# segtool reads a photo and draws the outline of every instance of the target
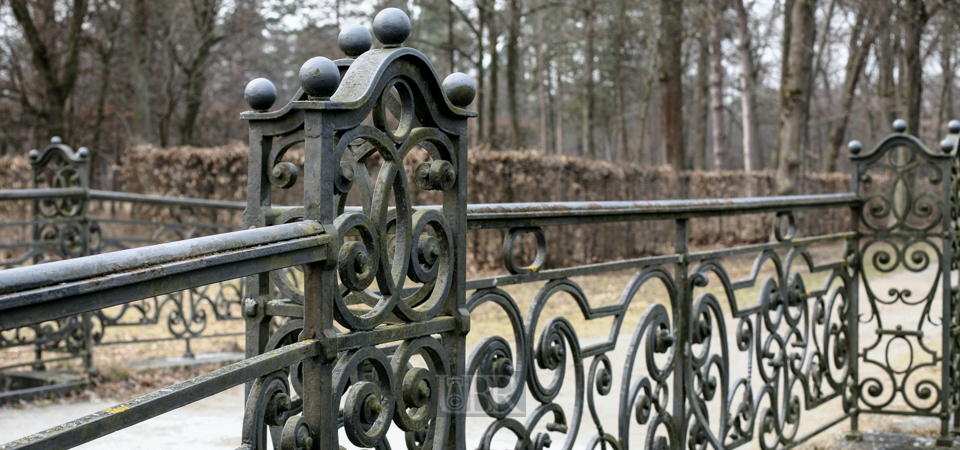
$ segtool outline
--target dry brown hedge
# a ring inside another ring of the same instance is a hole
[[[721,198],[771,195],[773,172],[676,172],[666,168],[655,168],[561,156],[544,155],[535,151],[494,151],[475,149],[469,152],[468,200],[472,203],[643,200]],[[163,149],[145,146],[131,148],[124,155],[114,175],[121,189],[128,192],[237,201],[245,201],[247,146],[237,142],[224,146],[208,148],[176,147]],[[548,266],[558,266],[634,257],[667,251],[673,244],[673,222],[643,222],[560,227],[547,230],[549,253]],[[772,233],[772,214],[696,219],[691,223],[691,240],[694,245],[712,247],[768,241]],[[500,267],[503,230],[470,232],[471,263],[484,267]],[[844,230],[848,225],[848,211],[842,210],[809,212],[802,219],[804,235],[812,235]],[[0,164],[11,169],[0,172],[0,186],[7,188],[26,187],[30,168],[23,157],[3,157]],[[812,175],[804,183],[808,194],[843,192],[849,190],[849,176],[844,174]],[[293,187],[285,191],[274,189],[273,204],[302,204],[302,181]],[[434,203],[436,195],[414,188],[414,204]],[[303,167],[303,153],[299,150],[290,150],[284,160]],[[424,154],[413,154],[407,162],[408,173],[424,158]],[[376,162],[370,162],[371,170],[376,171]]]

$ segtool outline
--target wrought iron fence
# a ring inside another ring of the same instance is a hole
[[[74,151],[56,136],[44,151],[31,150],[28,155],[31,167],[31,189],[0,190],[0,205],[7,217],[0,224],[4,237],[0,247],[4,254],[0,262],[1,269],[32,265],[220,233],[239,229],[239,217],[245,205],[239,203],[120,193],[90,189],[88,180],[89,152],[85,147]],[[208,322],[242,320],[243,282],[232,280],[165,294],[82,315],[56,319],[24,327],[0,331],[0,349],[4,355],[1,371],[27,367],[42,371],[51,363],[65,364],[80,359],[83,370],[94,370],[92,355],[95,346],[180,340],[186,343],[186,356],[192,356],[190,339],[244,335],[240,324],[213,332],[207,330]],[[143,326],[161,327],[166,330],[145,338],[138,333],[113,333]],[[11,349],[33,349],[16,356]],[[39,389],[59,389],[56,385]]]
[[[753,442],[764,448],[791,448],[846,420],[854,437],[862,414],[928,415],[942,420],[940,444],[951,443],[959,392],[952,374],[960,359],[955,347],[960,320],[953,308],[953,249],[957,248],[958,122],[936,152],[906,134],[902,123],[867,155],[853,142],[853,191],[842,194],[717,200],[466,205],[467,107],[476,93],[469,76],[456,73],[441,81],[424,55],[402,46],[410,22],[400,10],[388,9],[378,15],[372,27],[383,48],[370,50],[372,39],[362,26],[344,29],[340,41],[347,60],[309,59],[300,70],[301,91],[284,108],[268,112],[277,95],[270,81],[253,80],[245,93],[253,110],[241,116],[250,123],[249,187],[242,230],[218,235],[0,272],[0,330],[90,312],[152,296],[244,276],[247,360],[2,447],[6,449],[71,447],[246,382],[247,397],[239,448],[337,449],[343,446],[429,448],[733,448]],[[542,267],[548,251],[563,251],[563,243],[547,243],[543,229],[572,225],[589,226],[620,221],[670,221],[674,229],[674,250],[661,255],[561,268]],[[690,248],[690,227],[706,217],[775,213],[771,242],[723,249]],[[468,230],[504,229],[503,258],[507,274],[467,280],[466,255]],[[289,188],[300,174],[283,153],[300,142],[305,146],[304,207],[272,206],[271,190]],[[848,210],[850,227],[818,236],[799,236],[798,220],[813,220],[819,210]],[[579,276],[631,272],[617,300],[589,298]],[[412,205],[411,189],[438,191],[441,205]],[[470,325],[483,309],[494,310],[506,328]],[[408,174],[402,163],[410,151],[424,151],[431,157]],[[385,160],[374,176],[363,163],[375,153]],[[585,338],[580,333],[599,322],[606,338]],[[518,249],[534,240],[532,261],[525,265]],[[568,314],[552,315],[553,307],[564,299],[574,305]],[[533,284],[525,299],[511,289]],[[665,294],[650,302],[652,288]],[[347,205],[353,191],[359,205]],[[752,259],[745,267],[730,261]]]

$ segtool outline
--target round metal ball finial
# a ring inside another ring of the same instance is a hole
[[[260,111],[265,111],[272,107],[277,98],[277,90],[274,84],[269,80],[265,78],[258,78],[249,82],[244,91],[244,99],[253,110]]]
[[[442,83],[442,87],[445,94],[453,105],[462,108],[467,106],[474,100],[477,91],[476,84],[470,76],[460,72],[456,72],[446,77]]]
[[[51,144],[61,144],[62,142],[62,141],[61,137],[57,136],[55,136],[51,138]]]
[[[377,39],[383,44],[385,48],[392,48],[399,47],[407,38],[410,34],[411,30],[411,23],[409,18],[406,13],[399,9],[395,8],[386,8],[378,13],[375,18],[373,24],[373,31]]]
[[[372,38],[368,29],[362,25],[354,24],[346,27],[341,31],[338,37],[338,44],[343,53],[349,57],[354,58],[362,54],[370,49],[372,45]]]
[[[948,124],[948,129],[951,134],[956,134],[960,133],[960,120],[951,120]]]
[[[902,119],[896,119],[893,123],[893,130],[898,133],[904,133],[907,129],[908,126],[906,121]]]
[[[953,150],[954,146],[954,144],[952,140],[948,138],[944,138],[940,143],[941,150],[945,153],[949,153]]]
[[[339,69],[332,61],[324,57],[314,57],[305,62],[301,68],[299,74],[299,80],[304,90],[311,99],[322,98],[328,98],[336,92],[340,81]]]
[[[36,149],[32,149],[28,152],[28,156],[29,160],[34,161],[38,159],[40,155],[40,152]]]
[[[862,150],[862,145],[860,141],[855,140],[848,142],[848,149],[851,153],[855,155],[859,154]]]
[[[77,155],[79,158],[84,159],[88,157],[89,155],[89,149],[86,147],[80,147],[78,150]]]

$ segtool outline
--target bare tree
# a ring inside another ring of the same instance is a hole
[[[593,125],[595,114],[594,76],[595,42],[595,16],[596,0],[585,0],[583,10],[585,43],[584,48],[584,73],[583,77],[584,91],[583,116],[583,150],[582,154],[592,159],[596,157],[594,144]]]
[[[876,8],[868,3],[860,3],[856,16],[854,28],[851,30],[848,47],[848,53],[850,57],[847,61],[844,80],[839,109],[839,116],[832,126],[828,139],[828,153],[821,161],[820,172],[831,172],[836,170],[836,163],[845,140],[845,136],[851,113],[857,86],[862,74],[871,48],[877,37]],[[889,14],[888,10],[884,13]]]
[[[521,140],[518,83],[518,77],[520,73],[520,38],[521,9],[520,0],[508,0],[509,9],[508,34],[506,44],[507,58],[506,73],[507,95],[510,125],[510,149],[521,149],[523,144]]]
[[[720,0],[709,0],[710,32],[710,62],[709,66],[711,119],[712,127],[712,139],[714,166],[715,170],[727,170],[727,139],[724,120],[725,108],[723,102],[723,57],[721,43],[723,37],[722,26],[722,12]]]
[[[816,8],[816,0],[794,0],[790,17],[789,51],[786,57],[786,71],[782,75],[784,81],[778,126],[780,147],[778,152],[780,160],[777,168],[776,185],[776,192],[781,195],[795,194],[800,177],[799,168],[800,164],[799,155],[802,133],[802,125],[805,109],[806,91],[810,85],[809,79],[812,75],[812,64],[815,33],[814,15]]]
[[[743,0],[732,0],[737,18],[736,28],[737,32],[740,63],[741,115],[742,113],[744,170],[748,172],[755,170],[763,169],[763,159],[759,147],[759,136],[757,125],[756,76],[757,76],[752,45],[752,39],[749,29],[749,16],[744,6]]]
[[[73,92],[79,73],[83,26],[88,8],[85,0],[73,0],[70,5],[68,17],[64,19],[66,32],[61,33],[64,24],[57,23],[56,5],[52,3],[33,3],[26,0],[10,0],[9,3],[15,19],[18,24],[29,47],[33,68],[37,73],[37,79],[42,87],[41,98],[38,103],[25,94],[22,98],[23,104],[34,114],[45,122],[48,134],[62,136],[66,133],[65,120],[65,107]],[[66,46],[63,56],[59,55],[56,49],[60,46]],[[63,39],[59,46],[54,41],[58,38]],[[41,30],[48,31],[44,37]]]
[[[682,72],[683,0],[660,0],[660,36],[658,45],[660,62],[659,76],[661,96],[661,111],[662,123],[661,152],[665,162],[676,170],[680,170],[683,166],[684,140],[682,112],[683,103]]]

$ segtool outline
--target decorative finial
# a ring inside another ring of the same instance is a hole
[[[351,58],[355,58],[359,56],[370,49],[372,45],[372,38],[368,29],[362,25],[354,24],[346,27],[341,31],[338,37],[338,43],[340,48],[344,54]]]
[[[61,144],[62,142],[62,141],[61,137],[57,136],[55,136],[51,138],[51,144]]]
[[[308,95],[310,99],[323,99],[328,98],[336,92],[340,81],[340,76],[338,67],[329,59],[324,57],[314,57],[305,62],[301,68],[299,74],[299,80],[304,90]]]
[[[940,143],[941,150],[945,153],[949,153],[953,150],[954,146],[954,142],[950,139],[948,138],[944,138]]]
[[[244,92],[244,99],[253,110],[260,111],[267,111],[275,102],[277,98],[277,90],[274,84],[269,80],[265,78],[256,78],[248,83]]]
[[[35,161],[39,158],[40,154],[40,152],[36,149],[32,149],[28,151],[28,156],[29,160],[34,161]]]
[[[77,156],[81,159],[86,159],[89,155],[89,149],[86,147],[80,147],[77,152]]]
[[[409,18],[406,13],[399,9],[395,8],[386,8],[378,13],[375,18],[373,24],[373,31],[378,40],[383,44],[385,48],[395,48],[400,46],[407,38],[410,34],[411,30],[411,23]]]
[[[468,75],[463,73],[457,72],[451,74],[444,79],[442,83],[442,87],[445,94],[452,104],[455,106],[463,108],[467,106],[474,100],[477,91],[475,81]]]
[[[848,143],[848,150],[854,155],[858,155],[862,150],[862,146],[861,142],[856,140],[853,140]]]
[[[907,129],[908,126],[906,121],[902,119],[896,119],[893,123],[893,130],[898,133],[904,133]]]
[[[960,120],[951,120],[948,124],[948,129],[951,134],[960,134]]]

